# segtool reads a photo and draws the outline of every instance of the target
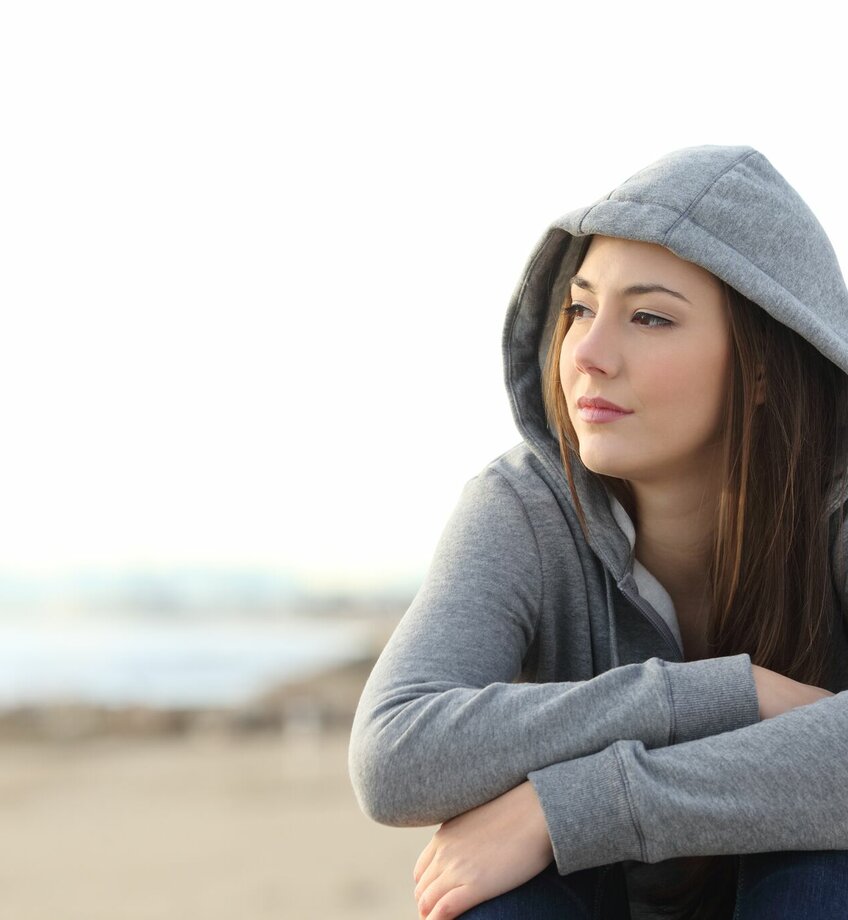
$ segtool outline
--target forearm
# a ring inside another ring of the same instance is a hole
[[[375,820],[395,826],[424,826],[439,823],[494,798],[524,781],[532,771],[596,753],[621,739],[637,739],[647,748],[662,747],[752,724],[758,718],[757,699],[747,654],[687,663],[668,662],[655,658],[613,669],[589,681],[534,684],[492,683],[480,688],[447,686],[445,681],[392,684],[390,659],[373,673],[358,706],[351,737],[350,774],[361,806]]]
[[[794,849],[848,849],[848,691],[728,733],[650,751],[640,741],[622,740],[591,756],[555,765],[529,774],[543,807],[560,873],[627,859],[652,863],[680,856],[744,853]]]

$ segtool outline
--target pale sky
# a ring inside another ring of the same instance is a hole
[[[0,112],[3,128],[0,216],[4,334],[0,339],[4,474],[0,479],[0,570],[35,571],[82,565],[268,565],[332,586],[363,587],[420,576],[465,481],[518,440],[503,384],[501,337],[505,310],[529,254],[548,225],[564,212],[589,203],[659,156],[692,144],[750,144],[761,150],[806,199],[830,235],[844,269],[848,262],[848,221],[845,217],[842,32],[823,26],[814,2],[782,23],[766,5],[597,4],[460,2],[283,4],[243,2],[5,3],[0,16]]]

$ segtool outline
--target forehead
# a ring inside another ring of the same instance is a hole
[[[592,239],[585,255],[576,271],[594,285],[616,287],[635,282],[642,283],[663,283],[671,287],[676,283],[680,288],[687,287],[693,293],[722,293],[722,282],[705,268],[678,256],[665,247],[656,243],[595,235]]]

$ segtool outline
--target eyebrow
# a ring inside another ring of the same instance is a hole
[[[642,283],[629,286],[621,292],[625,296],[646,294],[649,293],[664,293],[675,297],[691,305],[691,302],[683,295],[662,285],[654,283]],[[570,285],[585,289],[594,294],[598,293],[588,280],[579,275],[574,275],[570,280]]]

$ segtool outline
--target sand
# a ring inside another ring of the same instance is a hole
[[[375,824],[360,811],[347,778],[347,732],[295,732],[251,735],[195,734],[175,738],[93,739],[75,744],[3,742],[0,752],[0,920],[181,920],[196,917],[206,920],[319,918],[323,920],[417,920],[412,873],[415,862],[437,828],[397,829]]]

